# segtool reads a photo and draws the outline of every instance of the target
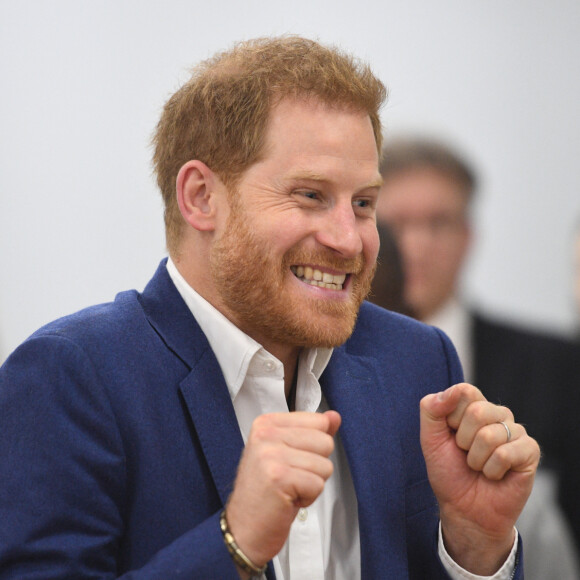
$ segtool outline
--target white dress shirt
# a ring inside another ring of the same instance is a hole
[[[278,580],[360,580],[360,547],[357,500],[346,456],[340,438],[337,433],[335,449],[331,456],[334,467],[333,475],[327,480],[323,492],[311,506],[300,509],[291,527],[288,539],[280,552],[272,561]],[[251,338],[244,333],[190,287],[169,258],[167,265],[169,275],[206,336],[222,370],[232,400],[242,437],[246,443],[254,419],[261,414],[288,411],[284,387],[284,369],[282,363]],[[320,389],[319,379],[332,355],[332,349],[317,348],[304,350],[299,357],[295,408],[299,411],[322,412],[329,408]],[[440,557],[453,580],[477,580],[484,577],[472,575],[458,567],[446,553],[440,536],[439,547]],[[506,580],[510,578],[510,568],[506,574],[497,574],[489,580]],[[515,558],[513,549],[511,569]]]

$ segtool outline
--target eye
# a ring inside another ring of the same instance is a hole
[[[367,216],[374,216],[375,211],[376,201],[372,198],[364,197],[360,198],[354,199],[352,203],[355,211],[358,215],[366,217]]]
[[[296,199],[306,207],[317,207],[322,202],[323,198],[320,192],[318,191],[307,189],[294,191],[294,195]]]

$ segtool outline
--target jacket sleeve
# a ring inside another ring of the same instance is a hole
[[[224,545],[219,526],[217,513],[162,548],[141,569],[120,573],[123,568],[119,554],[130,549],[124,534],[125,517],[132,503],[128,493],[124,443],[107,391],[104,387],[107,377],[101,376],[83,349],[67,338],[53,334],[30,339],[11,356],[0,370],[0,547],[0,579],[105,579],[120,578],[133,579],[238,578],[235,568]]]

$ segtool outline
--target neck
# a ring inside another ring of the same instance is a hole
[[[270,348],[267,346],[263,347],[282,362],[284,367],[284,382],[285,394],[289,404],[294,397],[293,391],[295,392],[298,368],[298,359],[301,349],[295,348],[288,350],[287,347],[283,349]]]

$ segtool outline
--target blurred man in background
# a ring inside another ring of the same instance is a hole
[[[401,140],[390,142],[384,149],[381,170],[384,181],[377,209],[377,219],[391,228],[401,252],[405,281],[403,296],[406,307],[417,318],[442,329],[449,335],[458,351],[467,381],[475,383],[489,400],[508,406],[519,416],[544,450],[544,467],[536,487],[540,499],[524,511],[524,519],[519,522],[520,528],[533,528],[534,542],[527,534],[526,575],[545,579],[544,571],[550,571],[550,577],[578,578],[568,527],[575,521],[579,502],[570,482],[578,478],[570,474],[571,456],[570,436],[571,422],[562,421],[580,378],[578,350],[569,342],[494,320],[468,306],[461,298],[459,290],[461,276],[473,239],[470,215],[476,184],[475,172],[459,155],[441,143],[418,139]],[[561,500],[570,518],[569,523],[564,520],[554,500],[558,478],[566,483],[560,486]],[[376,290],[372,300],[380,303],[376,296],[381,290]]]

